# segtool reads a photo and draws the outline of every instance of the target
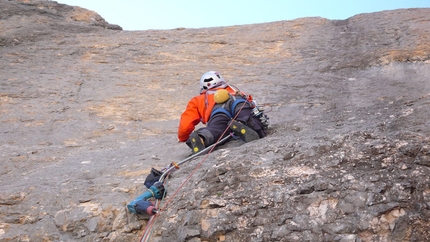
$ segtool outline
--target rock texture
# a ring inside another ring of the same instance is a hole
[[[193,159],[174,172],[166,184],[168,193],[152,228],[151,241],[430,241],[430,229],[430,108],[430,9],[404,9],[357,15],[345,20],[329,20],[321,18],[308,18],[262,24],[218,28],[135,31],[122,31],[119,26],[110,24],[94,12],[49,1],[0,1],[0,155],[0,241],[138,241],[147,228],[147,220],[127,213],[125,205],[145,190],[143,182],[151,167],[160,168],[189,156],[190,151],[184,144],[176,142],[176,130],[180,115],[189,99],[198,93],[198,78],[208,70],[219,70],[229,82],[254,96],[267,110],[273,124],[267,138],[248,143],[233,141],[207,156]]]

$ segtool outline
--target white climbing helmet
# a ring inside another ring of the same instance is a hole
[[[210,71],[203,74],[200,80],[200,93],[202,93],[205,91],[215,88],[224,88],[228,85],[227,84],[220,74],[218,72],[214,71]]]

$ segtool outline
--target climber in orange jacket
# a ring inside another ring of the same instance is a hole
[[[193,97],[188,103],[187,107],[181,116],[178,131],[178,140],[187,144],[191,148],[193,153],[197,153],[206,147],[213,144],[230,133],[229,131],[225,132],[228,127],[238,136],[246,142],[258,139],[265,136],[265,130],[268,126],[268,117],[255,106],[252,96],[241,92],[233,86],[227,84],[218,72],[214,71],[204,73],[200,80],[200,95]],[[194,131],[195,127],[201,122],[207,126]]]

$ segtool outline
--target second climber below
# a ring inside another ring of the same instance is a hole
[[[230,130],[237,136],[245,142],[249,142],[266,136],[266,130],[269,125],[268,117],[261,108],[257,106],[252,96],[244,93],[232,85],[227,84],[223,77],[217,71],[210,71],[203,74],[200,80],[200,94],[194,97],[189,101],[185,110],[181,116],[178,131],[178,140],[187,144],[192,149],[192,153],[194,154],[215,143],[226,136],[230,135]],[[194,130],[200,122],[207,126]]]

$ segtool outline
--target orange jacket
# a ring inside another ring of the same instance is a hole
[[[195,126],[201,122],[205,124],[209,121],[210,115],[215,104],[214,98],[214,94],[217,89],[213,89],[205,92],[199,95],[192,98],[188,103],[185,111],[182,113],[178,129],[178,139],[180,142],[184,142],[188,139],[190,134],[194,131]],[[229,91],[230,94],[235,95],[237,91],[228,85],[225,89]],[[252,101],[252,97],[248,94],[248,101]]]

